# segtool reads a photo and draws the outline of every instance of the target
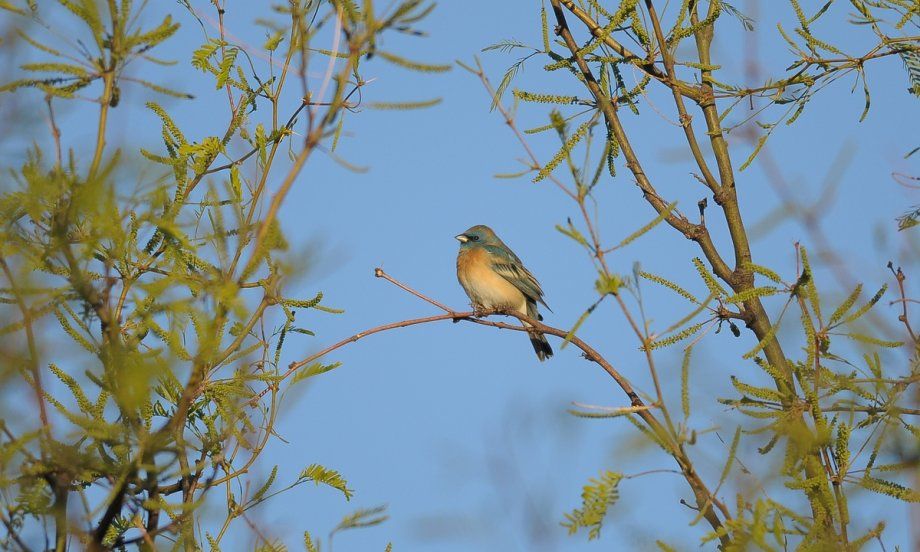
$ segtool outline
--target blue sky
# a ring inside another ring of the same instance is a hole
[[[392,540],[396,550],[598,550],[647,548],[657,537],[692,549],[705,528],[686,526],[694,515],[677,501],[690,495],[679,477],[668,473],[625,481],[598,542],[588,542],[584,533],[569,538],[559,523],[563,513],[580,505],[581,485],[605,469],[629,473],[673,467],[669,458],[648,449],[624,420],[581,420],[564,412],[571,401],[614,406],[628,403],[609,378],[570,347],[539,364],[523,335],[467,324],[438,323],[368,337],[325,358],[344,365],[290,394],[277,430],[287,442],[274,441],[253,474],[266,473],[277,463],[282,481],[314,462],[339,470],[357,492],[349,504],[327,488],[300,487],[269,502],[253,515],[294,548],[305,528],[322,538],[351,509],[387,504],[391,519],[381,526],[337,535],[335,550],[381,550]],[[285,365],[350,334],[383,323],[435,313],[434,308],[372,276],[375,266],[458,310],[468,303],[455,278],[456,234],[475,224],[488,224],[509,244],[541,281],[553,313],[544,313],[549,324],[566,329],[596,299],[594,270],[581,249],[553,228],[579,216],[575,206],[548,183],[493,179],[495,173],[518,171],[523,151],[497,115],[477,78],[458,68],[442,75],[411,74],[378,61],[365,66],[368,101],[408,101],[442,96],[442,104],[420,112],[366,111],[349,117],[338,154],[371,170],[363,174],[348,172],[323,155],[312,158],[281,210],[282,225],[294,247],[315,251],[294,289],[305,298],[323,290],[326,305],[346,310],[342,316],[303,311],[297,319],[317,337],[298,336],[286,344]],[[920,102],[906,92],[907,78],[900,60],[892,57],[869,64],[872,110],[861,124],[862,87],[849,75],[821,92],[794,126],[778,128],[768,146],[796,199],[817,200],[829,170],[839,187],[837,199],[821,217],[824,232],[868,290],[887,282],[886,261],[909,266],[917,249],[895,230],[894,218],[916,201],[916,194],[895,184],[890,173],[918,171],[903,155],[918,144]],[[442,2],[425,23],[429,38],[385,37],[382,46],[423,62],[444,63],[480,55],[494,83],[517,57],[480,49],[506,37],[540,45],[539,3],[518,0],[501,2]],[[736,421],[714,399],[728,394],[728,374],[758,379],[737,354],[755,345],[749,332],[736,339],[728,332],[707,336],[694,355],[693,428],[711,430],[692,451],[706,479],[717,480]],[[669,97],[653,92],[639,117],[626,117],[627,130],[657,189],[691,215],[704,192],[689,175],[692,169]],[[189,65],[188,45],[202,42],[202,27],[170,1],[150,7],[177,12],[183,30],[157,53],[178,60],[178,66],[153,73],[176,88],[195,93],[194,101],[159,100],[197,139],[215,131],[227,116],[225,94]],[[662,225],[610,258],[615,270],[628,275],[637,261],[647,271],[668,275],[696,293],[704,290],[690,261],[699,254],[692,243]],[[597,189],[601,234],[611,246],[654,217],[621,161],[617,178],[604,177]],[[644,391],[652,390],[646,369],[623,317],[607,303],[579,331]],[[793,11],[783,2],[761,2],[754,35],[765,73],[787,67],[793,58],[774,27],[781,20],[793,26]],[[793,280],[795,271],[794,242],[810,246],[808,233],[799,223],[783,222],[753,241],[755,259]],[[129,87],[114,115],[112,141],[157,146],[159,123],[142,105],[149,96]],[[858,503],[856,526],[886,519],[886,545],[907,545],[908,508],[875,495]],[[745,219],[752,224],[771,214],[779,200],[758,163],[737,177]],[[713,53],[727,75],[738,76],[745,39],[740,23],[725,15]],[[514,85],[533,91],[579,92],[570,74],[544,74],[537,59],[527,64]],[[262,31],[251,24],[267,3],[229,2],[227,29],[253,45],[264,42]],[[645,283],[646,310],[655,327],[663,328],[690,310],[672,295]],[[864,52],[872,38],[863,30],[842,23],[817,27],[824,37],[851,52]],[[656,354],[668,396],[679,402],[680,350]],[[81,122],[95,116],[84,106],[62,114],[69,137],[79,144]],[[546,123],[546,106],[520,105],[522,129]],[[529,139],[541,159],[548,159],[559,145],[544,134]],[[736,166],[748,155],[752,144],[733,134],[730,139]],[[821,270],[818,284],[832,294],[841,292],[830,270]],[[726,244],[712,201],[708,216],[719,246]],[[848,5],[838,2],[827,19],[846,20]],[[842,174],[831,170],[841,154],[849,163]],[[743,460],[759,463],[753,441]],[[879,313],[894,321],[894,309],[882,304]],[[241,530],[228,551],[248,539]],[[773,313],[783,301],[766,302]],[[192,2],[209,14],[207,2]]]

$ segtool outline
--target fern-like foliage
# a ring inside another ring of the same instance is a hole
[[[907,71],[910,84],[908,91],[917,96],[920,97],[920,53],[913,51],[904,51],[899,54],[904,62]]]
[[[623,476],[619,473],[607,470],[598,478],[591,478],[588,484],[584,486],[582,494],[582,507],[564,515],[566,519],[561,524],[567,528],[570,534],[575,534],[581,529],[588,529],[588,539],[592,540],[599,537],[602,525],[610,506],[614,504],[619,497],[618,486]]]
[[[353,490],[348,488],[345,479],[335,470],[329,469],[317,464],[313,464],[302,470],[298,480],[313,481],[316,485],[325,484],[342,492],[346,499],[350,499],[353,495]]]
[[[897,218],[898,226],[898,230],[904,230],[911,228],[920,224],[920,206],[913,206],[911,210],[903,214]]]
[[[386,513],[386,505],[371,508],[359,509],[345,516],[332,531],[331,534],[346,530],[370,527],[381,524],[390,517]]]

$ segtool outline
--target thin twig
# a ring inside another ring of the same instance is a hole
[[[49,93],[45,99],[48,111],[49,119],[49,123],[55,148],[56,158],[56,163],[55,167],[59,170],[62,166],[62,160],[61,131],[56,122],[52,105],[52,97]]]
[[[897,319],[904,324],[910,336],[915,348],[918,346],[918,339],[912,328],[908,314],[908,302],[905,289],[905,283],[906,277],[900,266],[895,271],[893,263],[889,261],[887,266],[894,276],[897,282],[900,296],[900,302],[902,306],[902,312]]]
[[[33,387],[36,397],[36,401],[39,408],[39,415],[42,426],[45,431],[50,433],[51,426],[46,407],[40,367],[38,359],[38,350],[33,329],[31,312],[24,300],[11,270],[4,257],[0,256],[0,267],[10,283],[12,293],[23,318],[23,323],[26,334],[29,359],[29,367],[33,381]]]

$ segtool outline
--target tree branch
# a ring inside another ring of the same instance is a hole
[[[632,52],[612,37],[611,33],[607,32],[588,14],[583,10],[572,0],[559,0],[556,5],[561,4],[584,23],[593,36],[602,38],[603,42],[626,60],[631,62],[651,77],[666,83],[670,80],[668,75],[664,74],[653,63]],[[695,101],[699,101],[702,96],[699,89],[682,82],[675,82],[682,95]]]
[[[33,386],[39,410],[39,419],[46,433],[50,431],[50,422],[47,413],[41,377],[41,372],[38,360],[38,352],[33,329],[31,312],[24,300],[10,268],[4,257],[0,256],[0,267],[9,282],[14,299],[23,317],[23,324],[26,334],[29,359],[29,367],[33,381]]]
[[[605,118],[608,126],[621,148],[628,167],[636,178],[638,187],[642,190],[644,197],[652,206],[658,214],[667,213],[664,221],[688,238],[697,242],[716,274],[723,278],[730,278],[732,271],[719,254],[705,226],[694,224],[670,211],[669,204],[657,192],[645,173],[620,121],[616,104],[606,97],[586,62],[578,53],[579,48],[572,35],[561,7],[561,0],[552,0],[553,9],[557,22],[556,32],[564,41],[574,57],[577,65],[585,80],[586,85],[594,97]]]
[[[685,479],[693,490],[703,515],[715,530],[722,528],[722,523],[712,506],[716,505],[726,518],[730,520],[730,513],[726,506],[712,494],[697,473],[690,458],[679,444],[674,441],[669,433],[652,412],[652,408],[641,399],[631,384],[606,358],[576,335],[567,330],[549,326],[539,321],[512,311],[491,310],[483,312],[469,311],[457,311],[415,290],[385,273],[381,268],[375,268],[375,277],[382,278],[413,295],[445,311],[444,314],[405,320],[377,326],[350,336],[315,353],[300,361],[292,362],[278,380],[285,380],[300,368],[336,350],[367,336],[399,328],[445,320],[464,321],[486,326],[522,332],[537,332],[565,339],[582,352],[585,358],[601,367],[615,382],[628,397],[636,415],[641,418],[677,462]],[[493,314],[500,314],[519,319],[521,326],[479,318]],[[272,385],[251,398],[250,405],[254,405],[277,384]],[[731,541],[726,534],[719,538],[725,545]]]
[[[644,0],[652,23],[668,78],[666,84],[672,91],[679,117],[680,123],[684,131],[691,152],[702,174],[704,182],[717,197],[720,191],[720,186],[708,166],[696,137],[692,123],[692,117],[687,112],[680,86],[681,82],[676,76],[673,57],[669,51],[668,44],[662,30],[658,16],[651,0]]]

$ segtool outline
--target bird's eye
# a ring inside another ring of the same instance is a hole
[[[470,236],[470,240],[475,242],[480,240],[479,236],[477,236],[473,235],[475,236]]]

